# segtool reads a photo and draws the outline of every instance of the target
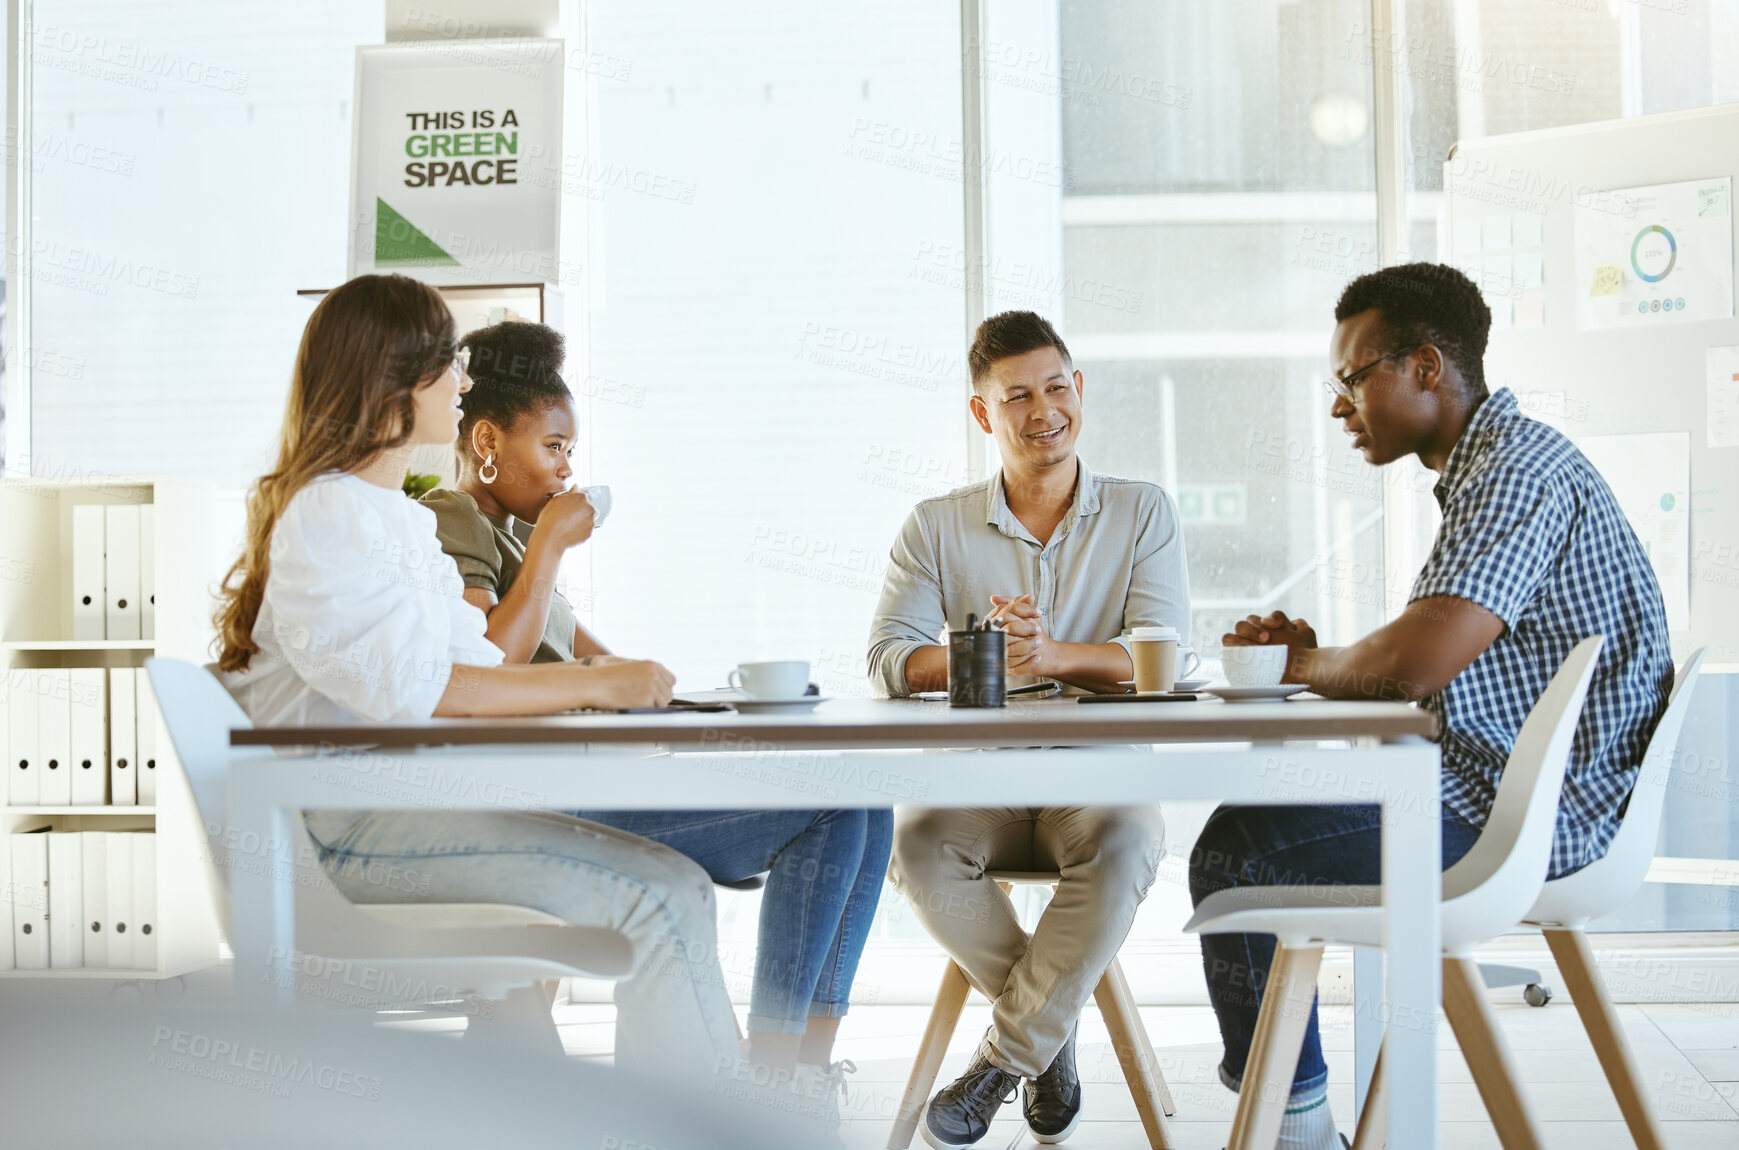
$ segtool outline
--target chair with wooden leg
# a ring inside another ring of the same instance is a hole
[[[1175,1144],[1166,1117],[1175,1114],[1175,1107],[1120,963],[1114,957],[1095,990],[1095,996],[1152,1150],[1170,1150]],[[886,1145],[889,1150],[905,1150],[911,1143],[971,988],[960,966],[949,959]],[[1006,892],[1014,885],[1054,885],[1060,876],[1053,872],[1017,872],[995,871],[988,873]]]
[[[1541,929],[1639,1150],[1662,1150],[1663,1139],[1611,1001],[1599,977],[1585,929],[1588,922],[1617,910],[1642,887],[1653,859],[1677,745],[1707,651],[1698,648],[1678,671],[1667,709],[1656,726],[1620,826],[1603,857],[1573,874],[1548,882],[1523,922]]]
[[[1578,643],[1527,717],[1503,771],[1488,821],[1471,851],[1444,873],[1442,891],[1443,1005],[1504,1150],[1538,1150],[1542,1142],[1519,1089],[1520,1079],[1486,1000],[1471,949],[1514,928],[1540,895],[1549,864],[1557,805],[1576,727],[1603,640],[1597,636]],[[1324,945],[1381,946],[1384,915],[1378,886],[1348,885],[1326,890],[1313,886],[1239,887],[1218,892],[1203,901],[1185,929],[1197,932],[1274,934],[1278,941],[1226,1150],[1270,1150],[1276,1142],[1313,1000]],[[1369,1100],[1358,1133],[1366,1150],[1382,1143],[1381,1107]],[[1371,1098],[1380,1101],[1385,1092],[1380,1054]]]

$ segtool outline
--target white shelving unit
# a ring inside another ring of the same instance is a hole
[[[68,479],[0,479],[0,675],[9,668],[141,667],[152,654],[209,662],[211,589],[221,572],[213,572],[214,493],[209,485],[174,478],[93,476]],[[158,724],[155,806],[10,806],[0,787],[0,834],[44,828],[63,832],[143,830],[156,831],[157,933],[158,964],[155,969],[93,968],[0,971],[0,979],[162,979],[217,963],[220,935],[205,875],[206,838],[187,781],[155,709],[149,719]],[[155,636],[144,640],[72,640],[72,507],[82,504],[153,504],[155,508]]]

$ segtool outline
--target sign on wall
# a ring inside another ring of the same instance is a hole
[[[394,271],[441,283],[495,283],[558,282],[563,46],[560,40],[527,39],[399,44],[358,49],[349,274]]]

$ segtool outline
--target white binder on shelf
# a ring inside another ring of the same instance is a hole
[[[156,786],[158,713],[148,674],[142,669],[135,671],[136,699],[136,802],[142,806],[154,806],[156,796]]]
[[[38,804],[45,806],[65,806],[71,803],[71,738],[70,675],[67,669],[36,669],[32,672],[37,686],[38,720],[37,741],[41,772],[38,779]]]
[[[108,832],[85,832],[80,834],[83,862],[82,883],[83,947],[85,967],[109,967],[108,875],[107,870],[108,840],[121,836]]]
[[[147,504],[140,507],[139,551],[140,567],[140,638],[155,639],[155,505]]]
[[[80,504],[72,507],[72,570],[73,640],[103,640],[106,636],[104,550],[105,522],[104,507],[96,504]]]
[[[74,668],[69,671],[69,708],[71,716],[71,742],[70,765],[71,773],[70,804],[77,806],[100,806],[106,803],[108,778],[107,671],[103,668]]]
[[[137,775],[136,670],[132,668],[109,668],[110,801],[113,806],[137,805]]]
[[[21,970],[40,970],[49,968],[48,901],[48,831],[11,834],[13,937],[15,968]]]
[[[0,844],[6,847],[0,853],[0,971],[10,971],[12,967],[12,844],[0,838]]]
[[[12,806],[37,806],[40,796],[37,735],[38,719],[38,704],[33,673],[30,669],[14,668],[8,672],[7,749],[8,802]]]
[[[14,969],[13,917],[12,906],[14,901],[11,878],[11,858],[10,843],[0,837],[0,844],[6,849],[0,849],[0,971]]]
[[[142,832],[123,836],[131,840],[132,872],[132,921],[128,932],[132,937],[132,966],[143,970],[156,970],[158,965],[158,934],[156,916],[156,833]]]
[[[131,842],[132,834],[124,832],[107,832],[108,842],[106,863],[107,889],[107,912],[109,917],[108,966],[117,969],[132,969],[135,965],[133,898],[133,859]]]
[[[80,968],[84,966],[83,852],[82,833],[60,832],[48,834],[49,955],[51,969]]]
[[[105,508],[105,528],[106,638],[110,640],[136,640],[141,637],[140,578],[140,508],[136,505],[112,505]]]

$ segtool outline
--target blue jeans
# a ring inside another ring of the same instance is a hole
[[[1198,907],[1210,894],[1233,887],[1327,884],[1375,885],[1380,881],[1380,808],[1373,804],[1313,806],[1221,806],[1210,816],[1190,856],[1191,899]],[[1220,1076],[1234,1089],[1241,1082],[1276,941],[1272,934],[1201,935],[1204,970],[1225,1048]],[[1322,1055],[1317,1008],[1314,1001],[1291,1090],[1294,1097],[1317,1091],[1327,1082],[1327,1069]],[[1481,829],[1445,811],[1442,817],[1442,865],[1445,870],[1471,850]]]
[[[717,955],[714,887],[701,867],[670,848],[548,811],[310,811],[304,820],[321,862],[342,894],[357,903],[510,903],[546,911],[572,924],[617,932],[630,950],[630,969],[613,989],[617,1006],[616,1065],[643,1073],[677,1075],[697,1083],[738,1056],[736,1025]]]
[[[762,900],[748,1026],[749,1032],[803,1034],[809,1017],[837,1018],[847,1014],[851,988],[886,876],[892,837],[893,812],[882,810],[643,811],[582,811],[577,817],[623,830],[671,847],[699,864],[715,881],[734,881],[769,872]]]

